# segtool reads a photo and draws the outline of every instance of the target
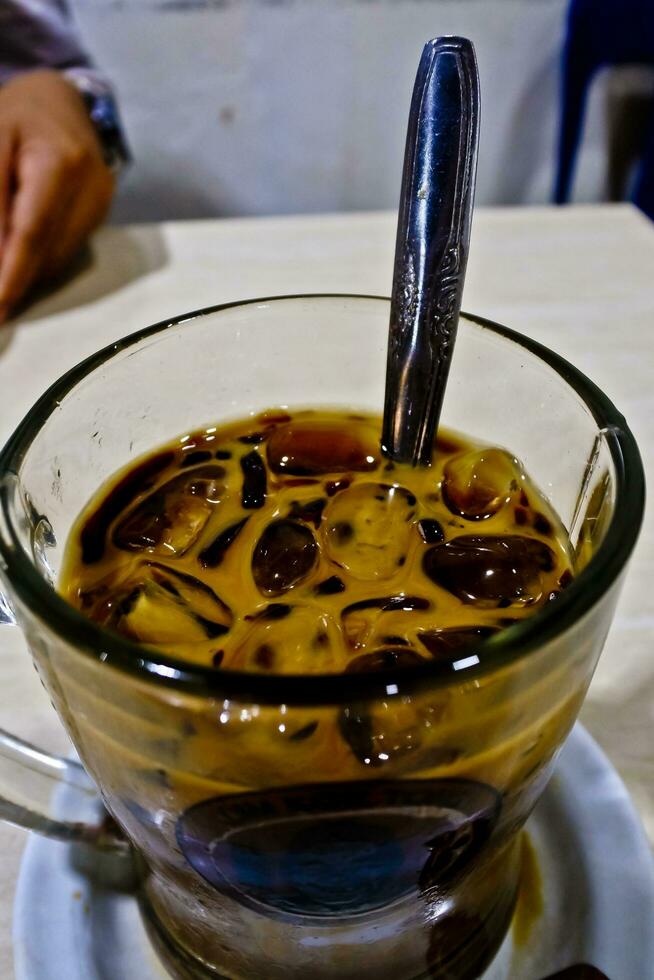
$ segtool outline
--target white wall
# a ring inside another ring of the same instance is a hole
[[[75,0],[73,6],[89,48],[116,82],[136,162],[124,181],[116,211],[118,220],[396,207],[397,203],[408,105],[423,42],[434,35],[456,33],[471,36],[477,48],[482,88],[482,124],[477,203],[546,202],[553,182],[558,91],[558,70],[566,0]]]

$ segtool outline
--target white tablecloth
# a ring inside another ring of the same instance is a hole
[[[66,285],[36,303],[14,323],[0,329],[0,442],[6,438],[43,389],[61,373],[94,350],[150,322],[210,304],[256,296],[313,291],[389,294],[396,220],[390,213],[190,222],[105,229],[95,239],[89,259]],[[654,226],[626,205],[563,209],[489,209],[476,212],[463,308],[510,325],[559,351],[593,379],[623,411],[637,438],[650,475],[654,456]],[[654,519],[649,511],[609,638],[581,717],[626,781],[648,832],[654,842],[654,602]],[[0,628],[0,726],[54,749],[66,747],[57,721],[31,667],[17,629]],[[25,837],[23,832],[0,826],[0,977],[11,980],[13,972],[10,932],[14,887]]]

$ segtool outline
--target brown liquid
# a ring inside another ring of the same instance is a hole
[[[554,599],[571,578],[569,547],[561,523],[515,459],[503,450],[479,446],[451,434],[441,437],[431,468],[414,468],[387,462],[378,451],[380,419],[325,411],[304,411],[293,414],[274,412],[184,437],[126,469],[93,499],[72,532],[61,588],[64,595],[100,625],[193,662],[228,669],[283,673],[355,672],[416,664],[431,658],[447,658]]]

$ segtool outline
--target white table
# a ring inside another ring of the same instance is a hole
[[[13,324],[0,330],[0,441],[4,441],[39,394],[55,378],[90,352],[153,321],[206,305],[242,298],[306,291],[338,291],[389,294],[396,219],[390,214],[349,215],[191,222],[104,229],[94,241],[90,263],[57,292],[41,299]],[[463,307],[517,328],[566,356],[603,388],[630,421],[651,475],[654,456],[654,227],[630,207],[607,206],[566,209],[490,209],[477,212]],[[654,842],[654,605],[651,594],[654,571],[654,516],[649,512],[606,648],[582,714],[583,721],[605,749],[629,787],[650,836]],[[0,725],[56,750],[66,748],[63,734],[34,673],[17,630],[7,628],[0,633]],[[25,839],[24,832],[0,826],[0,977],[13,978],[10,932],[14,886]]]

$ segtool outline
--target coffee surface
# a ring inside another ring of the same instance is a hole
[[[67,599],[102,626],[187,661],[217,668],[276,673],[360,672],[450,658],[555,599],[572,578],[571,549],[562,523],[516,459],[504,449],[479,445],[452,433],[440,433],[429,468],[391,463],[379,453],[379,417],[326,410],[270,411],[222,426],[211,426],[183,437],[130,465],[102,487],[77,521],[68,544],[60,588]]]

